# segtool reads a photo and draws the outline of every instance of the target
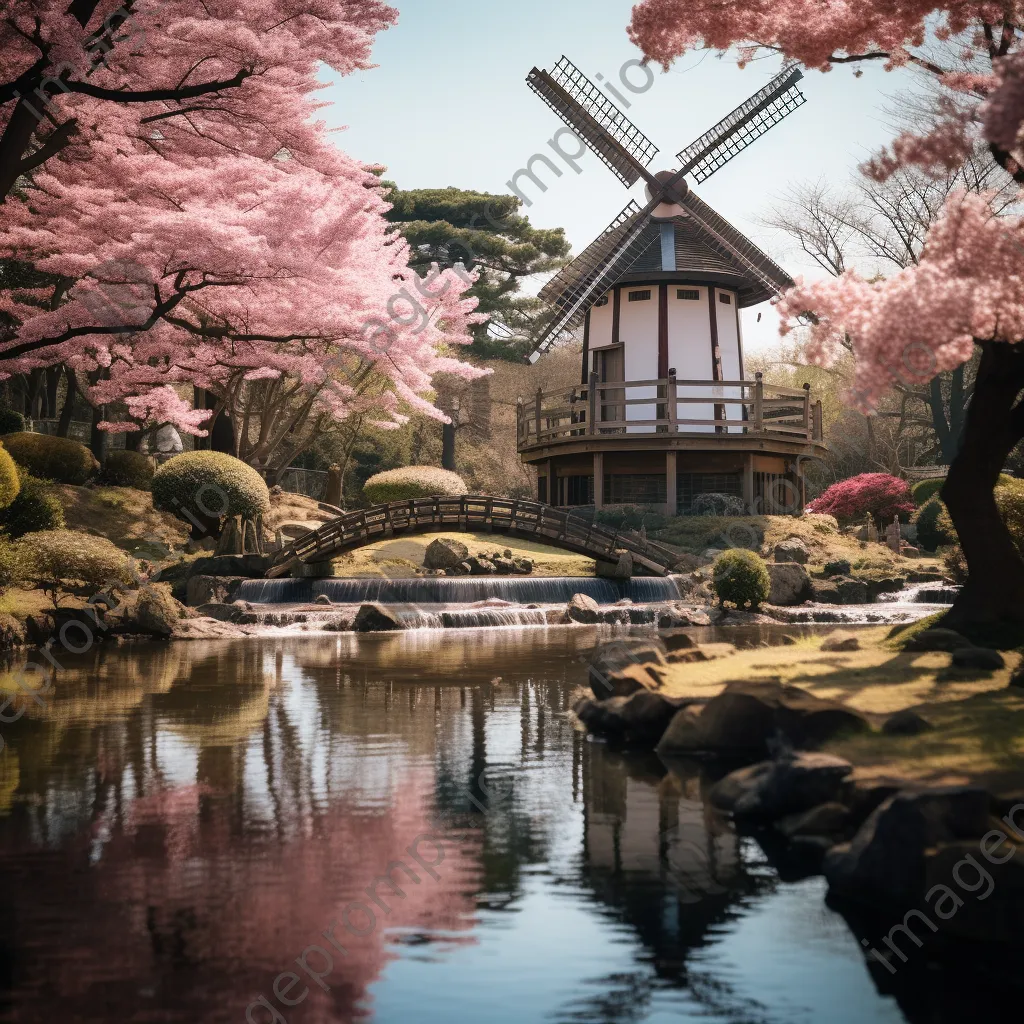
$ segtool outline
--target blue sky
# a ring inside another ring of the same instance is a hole
[[[334,140],[356,158],[388,165],[388,176],[405,188],[454,186],[504,194],[513,175],[536,153],[543,152],[562,123],[524,84],[531,66],[550,68],[563,53],[593,79],[600,73],[613,82],[624,63],[639,56],[625,34],[631,8],[629,0],[520,0],[515,5],[464,1],[391,0],[401,10],[399,24],[379,37],[374,53],[378,68],[337,80],[322,96],[332,105],[322,114],[332,127],[347,126]],[[698,189],[701,196],[795,274],[810,270],[779,237],[756,223],[790,184],[810,180],[847,181],[868,154],[891,137],[882,108],[888,95],[909,85],[908,72],[885,73],[879,65],[867,65],[861,78],[842,66],[826,75],[810,71],[803,82],[808,103]],[[698,53],[686,56],[667,74],[657,69],[654,85],[642,96],[623,92],[634,102],[627,116],[662,149],[651,170],[672,167],[676,153],[763,85],[780,69],[778,60],[758,61],[741,71],[733,59]],[[537,194],[528,215],[539,226],[563,226],[577,252],[594,238],[628,202],[626,191],[592,153],[580,160],[581,173],[552,178],[547,194]],[[748,348],[775,343],[775,319],[766,308],[748,312],[745,325]]]

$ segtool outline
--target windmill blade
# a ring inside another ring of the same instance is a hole
[[[698,184],[706,180],[758,138],[765,134],[807,101],[796,84],[804,77],[799,67],[793,67],[780,73],[765,87],[737,108],[718,124],[677,155],[687,173],[692,173]]]
[[[607,96],[563,55],[551,73],[533,67],[526,82],[597,155],[628,188],[647,175],[643,172],[658,152],[657,147],[632,124]]]
[[[558,336],[579,326],[622,260],[633,255],[632,250],[642,236],[650,213],[661,202],[660,197],[641,209],[636,202],[631,202],[603,233],[540,292],[540,297],[552,305],[553,311],[536,335],[535,349],[528,359],[532,364],[552,346]]]

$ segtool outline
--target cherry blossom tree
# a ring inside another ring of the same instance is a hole
[[[980,363],[960,447],[942,492],[959,535],[971,576],[945,622],[959,629],[974,629],[1002,621],[1024,624],[1024,562],[1000,516],[992,493],[1009,453],[1024,436],[1024,346],[1024,283],[1020,271],[1024,254],[1024,218],[998,213],[990,195],[954,192],[928,232],[918,262],[880,280],[866,280],[850,270],[833,281],[799,281],[779,304],[787,327],[800,319],[811,323],[811,357],[824,362],[839,353],[848,338],[856,360],[856,383],[851,399],[866,409],[897,382],[920,385],[967,362],[980,347]],[[940,173],[958,165],[982,135],[994,162],[1024,184],[1024,3],[1001,3],[870,0],[855,4],[826,0],[762,0],[724,5],[714,0],[643,0],[634,10],[630,33],[648,57],[667,66],[685,50],[701,44],[720,51],[738,45],[744,61],[765,49],[825,72],[838,64],[882,60],[889,69],[911,68],[935,78],[947,94],[930,124],[920,131],[904,133],[865,169],[880,179],[902,166],[915,165]],[[935,52],[957,55],[945,65]]]

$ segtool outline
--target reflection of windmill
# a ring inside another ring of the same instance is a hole
[[[717,467],[706,459],[672,487],[674,461],[663,472],[617,472],[602,465],[593,444],[580,450],[579,435],[619,436],[619,442],[600,441],[601,451],[655,452],[683,446],[660,442],[640,443],[641,435],[707,434],[732,436],[767,431],[804,445],[746,446],[751,451],[817,455],[809,397],[776,389],[776,398],[785,401],[767,405],[762,385],[744,381],[739,309],[767,300],[792,283],[786,271],[691,191],[685,177],[703,182],[803,103],[797,67],[785,71],[679,154],[680,169],[653,173],[647,169],[658,150],[597,87],[564,57],[550,73],[534,68],[526,81],[628,188],[642,180],[647,184],[647,206],[632,201],[589,247],[540,291],[552,312],[539,328],[533,363],[561,337],[583,327],[583,389],[559,396],[549,411],[543,393],[520,417],[520,449],[525,460],[541,467],[539,496],[559,505],[641,502],[685,509],[699,492],[723,491],[753,502],[793,470],[781,458],[758,469],[750,459]],[[554,458],[566,443],[580,451],[595,451],[593,477],[578,465]],[[735,443],[716,445],[742,452]]]

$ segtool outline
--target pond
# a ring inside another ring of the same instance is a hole
[[[910,964],[890,995],[879,992],[853,931],[824,902],[823,880],[783,881],[755,841],[741,836],[703,800],[710,781],[695,764],[666,767],[655,756],[620,754],[575,732],[565,717],[574,690],[585,682],[587,653],[607,635],[594,627],[292,637],[211,643],[113,645],[64,663],[45,702],[2,729],[6,747],[0,758],[0,875],[4,881],[0,1020],[20,1022],[327,1024],[331,1022],[661,1022],[827,1024],[963,1020],[971,978],[938,984],[929,964]],[[754,628],[728,638],[758,644],[771,634]]]

